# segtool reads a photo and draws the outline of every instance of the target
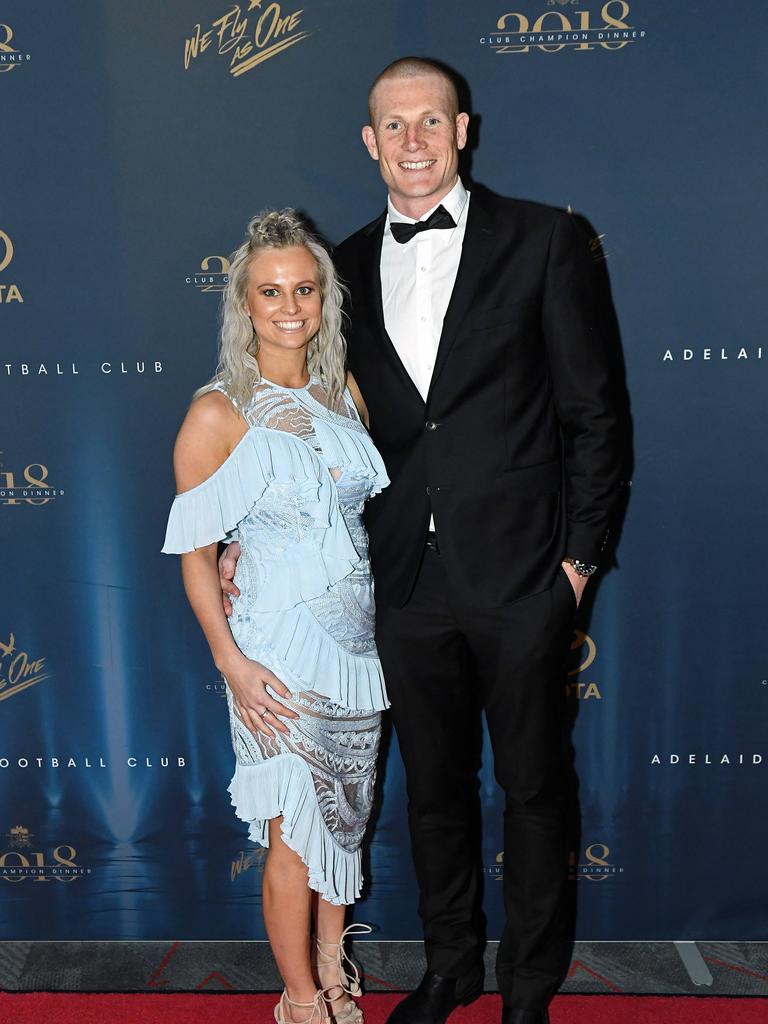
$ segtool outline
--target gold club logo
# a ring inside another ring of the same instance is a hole
[[[12,470],[0,469],[0,505],[13,506],[25,505],[40,506],[46,505],[57,497],[64,496],[64,489],[56,488],[48,481],[49,470],[47,466],[39,463],[30,463],[24,467],[22,472],[23,482],[19,482],[16,473]]]
[[[0,253],[3,253],[0,257],[0,273],[8,267],[12,260],[14,251],[12,242],[9,236],[4,231],[0,230]]]
[[[262,8],[263,0],[250,0],[245,11],[242,4],[234,4],[222,15],[211,22],[205,30],[197,23],[191,36],[185,39],[183,58],[185,71],[203,53],[212,48],[218,56],[228,58],[229,72],[233,77],[239,77],[263,62],[275,56],[307,38],[311,33],[301,28],[303,8],[285,13],[280,3],[274,1]]]
[[[504,875],[504,850],[497,853],[493,863],[484,867],[484,874],[495,881],[503,881]]]
[[[580,862],[574,850],[569,855],[569,880],[585,879],[594,882],[604,881],[611,877],[624,872],[624,868],[617,866],[608,859],[610,855],[610,848],[604,843],[596,842],[588,845],[584,851],[584,860]],[[493,865],[485,867],[485,874],[491,877],[496,881],[503,881],[504,850],[497,854]]]
[[[201,262],[199,271],[186,277],[186,283],[192,285],[201,292],[214,292],[219,293],[223,292],[229,280],[230,262],[225,256],[205,256]]]
[[[7,269],[14,257],[14,248],[13,243],[9,235],[0,228],[0,273]],[[24,299],[17,284],[12,284],[0,283],[0,303],[18,302],[23,303]]]
[[[15,636],[11,631],[7,644],[0,641],[0,702],[21,692],[48,678],[50,674],[46,669],[46,657],[33,658],[27,651],[17,647]]]
[[[6,835],[6,837],[9,841],[9,846],[13,848],[26,848],[31,846],[31,841],[34,837],[30,830],[23,826],[20,825],[12,827]]]
[[[31,59],[31,55],[20,51],[14,47],[10,45],[13,38],[13,31],[9,25],[0,23],[0,44],[0,74],[13,71],[21,64]]]
[[[584,851],[584,860],[580,862],[577,858],[575,851],[570,854],[570,876],[571,880],[585,879],[592,882],[602,882],[618,874],[623,874],[624,868],[616,865],[608,859],[612,850],[604,843],[596,842],[588,845]]]
[[[569,9],[567,14],[562,10],[554,10],[555,6],[573,8],[574,4],[565,0],[548,0],[547,9],[532,20],[528,15],[517,12],[504,13],[497,20],[494,30],[480,39],[481,45],[486,45],[496,53],[529,53],[533,49],[548,53],[555,53],[570,48],[580,51],[590,51],[598,49],[618,51],[645,37],[645,31],[630,23],[630,4],[625,0],[606,0],[599,10],[600,24],[596,23],[596,12],[587,8]]]
[[[597,648],[593,639],[583,631],[576,629],[574,632],[574,638],[569,649],[573,652],[579,652],[579,662],[578,666],[570,670],[568,676],[574,676],[579,674],[591,666],[595,659],[597,652]]]
[[[47,851],[31,849],[34,836],[26,826],[17,825],[12,827],[6,835],[9,848],[0,854],[0,878],[10,883],[18,883],[30,879],[34,882],[71,882],[91,873],[91,869],[79,865],[76,860],[77,851],[71,844],[59,844]]]
[[[575,628],[570,648],[570,664],[566,686],[566,695],[581,700],[595,699],[602,700],[602,695],[597,683],[580,680],[578,677],[591,667],[597,655],[597,646],[594,640],[584,631]]]

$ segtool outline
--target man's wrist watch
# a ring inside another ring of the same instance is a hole
[[[568,556],[562,560],[566,563],[571,565],[576,573],[580,576],[587,578],[593,575],[597,571],[598,565],[587,563]]]

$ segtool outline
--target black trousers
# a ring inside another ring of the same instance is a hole
[[[437,551],[427,548],[412,596],[403,608],[378,607],[376,636],[406,774],[410,835],[420,894],[419,912],[423,922],[428,969],[446,977],[466,977],[480,963],[484,942],[479,787],[478,777],[481,712],[485,710],[493,750],[495,775],[505,794],[503,891],[507,921],[497,956],[497,978],[505,1005],[531,1009],[544,1008],[563,981],[571,954],[571,921],[567,896],[568,854],[568,768],[565,753],[565,665],[576,605],[572,585],[561,569],[552,588],[496,610],[465,607],[460,594],[452,593]]]

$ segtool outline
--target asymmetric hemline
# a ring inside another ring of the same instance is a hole
[[[309,886],[331,904],[348,906],[359,898],[362,886],[361,851],[348,852],[338,844],[325,824],[317,802],[311,773],[305,761],[297,754],[288,753],[275,756],[258,765],[238,764],[228,789],[236,816],[249,825],[249,838],[264,847],[269,848],[268,821],[282,815],[281,832],[283,842],[300,857],[308,870]]]

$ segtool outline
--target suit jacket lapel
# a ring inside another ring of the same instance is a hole
[[[493,220],[486,206],[480,188],[476,187],[471,192],[466,227],[456,279],[444,320],[427,400],[428,404],[436,382],[446,363],[450,350],[456,339],[459,328],[468,311],[492,250]]]
[[[386,218],[386,210],[378,220],[374,221],[368,229],[369,243],[365,251],[363,271],[363,277],[367,287],[369,312],[372,318],[371,329],[381,342],[386,356],[396,367],[405,385],[423,407],[424,401],[398,354],[387,332],[384,321],[380,266],[381,254]]]

